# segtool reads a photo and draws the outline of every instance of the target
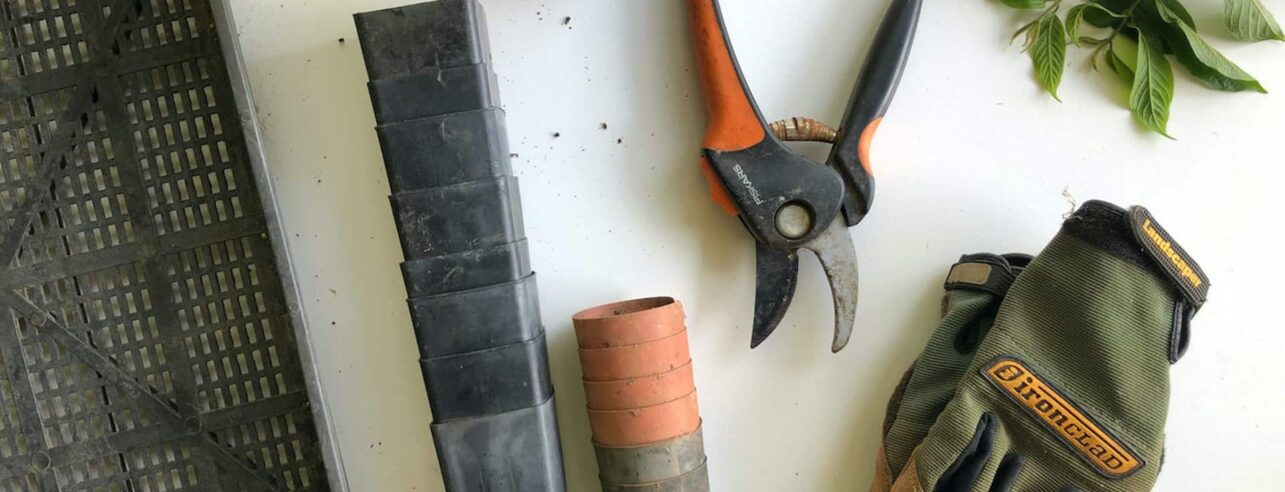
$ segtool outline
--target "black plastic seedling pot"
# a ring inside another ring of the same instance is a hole
[[[542,334],[535,273],[517,281],[409,300],[412,321],[422,358],[430,358],[472,352],[531,340]]]
[[[432,424],[431,428],[446,489],[456,491],[496,490],[501,491],[566,491],[554,401],[550,398],[538,406],[490,416]]]
[[[390,198],[399,230],[404,256],[408,260],[443,255],[514,242],[525,237],[517,178],[503,177],[417,191],[395,194]]]
[[[501,105],[498,90],[498,82],[495,75],[485,63],[442,69],[429,68],[410,74],[389,78],[371,80],[368,84],[376,119],[379,125],[453,113],[497,107]]]
[[[358,31],[362,34],[363,55],[369,78],[373,80],[409,74],[429,67],[446,68],[485,62],[490,52],[483,8],[475,1],[451,0],[439,0],[430,2],[363,13],[354,16]]]
[[[411,299],[415,299],[511,282],[526,277],[532,273],[527,245],[527,241],[523,239],[515,242],[439,256],[429,257],[401,263],[401,268],[408,295]]]
[[[431,410],[436,421],[443,422],[465,418],[497,414],[538,405],[552,396],[544,335],[533,340],[480,351],[421,360],[421,365],[428,391]]]
[[[599,477],[604,483],[615,484],[641,484],[668,480],[682,476],[703,466],[706,460],[701,429],[699,428],[694,432],[672,439],[653,444],[629,447],[614,447],[594,446],[599,470]]]
[[[391,189],[394,193],[405,192],[509,175],[511,168],[503,110],[492,108],[430,117],[382,125],[377,130]]]

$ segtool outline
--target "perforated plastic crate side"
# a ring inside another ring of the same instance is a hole
[[[300,302],[301,294],[296,280],[297,276],[289,254],[287,228],[282,222],[267,157],[264,149],[253,96],[240,46],[237,40],[235,19],[227,0],[211,0],[220,42],[223,47],[238,112],[240,116],[251,166],[258,184],[268,232],[278,264],[278,270],[286,302],[298,334],[299,357],[301,361],[319,441],[325,462],[330,487],[335,491],[346,492],[349,488],[337,435],[337,430],[314,357],[316,342],[309,322]]]
[[[0,486],[7,490],[191,490],[346,489],[311,351],[261,149],[229,13],[219,0],[83,0],[79,1],[7,0],[0,3],[0,354]]]

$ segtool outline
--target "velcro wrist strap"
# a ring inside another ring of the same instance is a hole
[[[1001,297],[1005,295],[1020,271],[1032,258],[1028,255],[1017,254],[1001,255],[984,253],[978,254],[964,255],[951,269],[943,287],[947,290],[976,290],[990,293]]]
[[[1200,267],[1172,237],[1157,222],[1147,209],[1137,206],[1127,210],[1106,202],[1093,200],[1083,204],[1063,225],[1064,230],[1105,250],[1112,255],[1151,270],[1175,289],[1194,312],[1204,304],[1210,283],[1208,278]]]
[[[1209,279],[1200,267],[1188,254],[1154,219],[1148,210],[1140,206],[1133,206],[1129,213],[1131,228],[1135,238],[1143,247],[1154,263],[1158,265],[1167,278],[1180,292],[1193,309],[1198,310],[1205,302],[1209,288]]]

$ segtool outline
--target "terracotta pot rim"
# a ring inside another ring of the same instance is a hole
[[[667,296],[657,296],[619,301],[589,308],[579,311],[572,316],[573,321],[596,320],[609,320],[623,318],[640,313],[672,305],[678,302],[674,298]]]
[[[668,337],[641,344],[597,349],[579,349],[577,353],[582,368],[582,381],[607,381],[646,376],[665,372],[686,363],[691,358],[688,338],[685,329]]]
[[[639,411],[669,404],[690,398],[694,399],[697,392],[695,389],[679,397],[655,404],[619,410],[597,410],[586,407],[586,409],[590,414],[590,418],[592,418],[594,414],[601,414],[605,415],[610,414],[619,414]]]
[[[687,333],[687,329],[685,325],[682,329],[672,334],[659,338],[631,344],[614,345],[607,347],[583,348],[576,349],[581,352],[598,353],[604,353],[604,351],[630,349],[636,348],[640,346],[668,340],[675,337],[681,336],[686,337]]]
[[[693,374],[693,366],[690,360],[667,371],[649,375],[604,381],[583,381],[586,408],[600,411],[607,411],[631,409],[662,403],[687,394],[696,389]]]
[[[591,434],[596,442],[612,446],[645,445],[664,441],[688,434],[700,424],[699,402],[694,391],[685,397],[662,404],[622,411],[588,411]]]
[[[586,386],[595,386],[617,384],[630,381],[646,379],[658,379],[663,376],[689,367],[693,364],[690,355],[686,362],[671,369],[656,373],[633,377],[605,380],[592,380],[582,379],[582,384]]]

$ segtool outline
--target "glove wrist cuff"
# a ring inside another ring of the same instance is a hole
[[[1093,200],[1085,203],[1065,221],[1062,228],[1063,232],[1076,237],[1095,246],[1116,257],[1150,271],[1173,287],[1193,312],[1203,306],[1209,287],[1209,280],[1200,267],[1186,252],[1155,220],[1147,209],[1137,206],[1127,210],[1108,202]]]

